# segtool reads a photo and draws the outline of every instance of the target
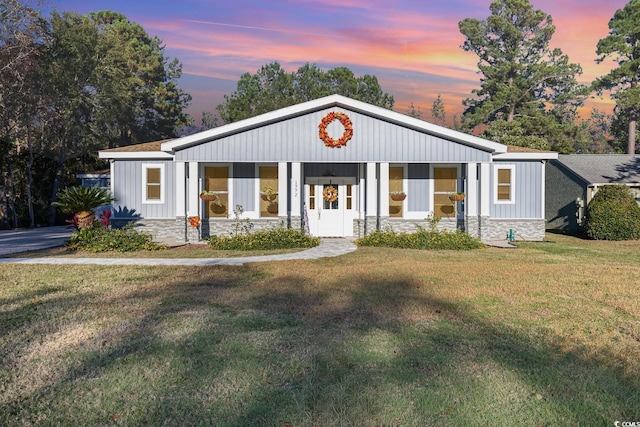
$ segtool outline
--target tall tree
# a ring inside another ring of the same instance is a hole
[[[88,15],[97,28],[99,35],[96,51],[98,61],[94,77],[96,96],[97,113],[93,131],[108,139],[110,147],[119,146],[177,136],[177,128],[190,124],[190,119],[184,111],[191,101],[191,96],[178,87],[177,80],[181,77],[182,67],[178,59],[170,59],[165,56],[163,43],[159,38],[150,36],[139,24],[129,21],[124,15],[110,11],[102,11]]]
[[[579,65],[570,63],[568,57],[559,49],[550,49],[549,43],[555,31],[551,16],[540,10],[534,10],[528,0],[496,0],[490,4],[491,15],[485,20],[468,18],[459,22],[459,29],[466,38],[461,48],[479,56],[478,68],[482,76],[480,88],[471,91],[477,97],[464,100],[464,122],[467,127],[473,128],[479,125],[491,125],[497,122],[518,122],[517,126],[498,126],[501,133],[512,127],[514,138],[520,133],[547,140],[553,145],[566,145],[571,133],[575,131],[575,125],[567,120],[582,102],[585,89],[577,83],[576,76],[583,72]],[[526,139],[511,138],[511,143],[529,144]]]
[[[367,75],[357,78],[349,68],[340,67],[324,72],[314,65],[307,64],[301,67],[295,72],[287,73],[277,61],[261,67],[255,74],[247,73],[243,74],[237,84],[236,91],[229,96],[225,95],[225,102],[217,106],[217,110],[224,122],[229,123],[251,117],[288,106],[333,94],[339,94],[386,108],[391,109],[394,102],[393,97],[382,90],[375,76]]]
[[[438,94],[437,98],[433,102],[431,111],[431,115],[435,123],[444,126],[446,121],[446,116],[445,107],[443,102],[441,98],[441,94]]]
[[[37,9],[37,5],[28,1],[0,0],[0,179],[0,225],[17,227],[19,219],[16,208],[16,199],[21,196],[16,181],[16,161],[21,153],[27,152],[29,157],[26,166],[28,170],[26,175],[30,178],[33,161],[32,129],[33,123],[32,116],[37,108],[40,92],[40,80],[37,75],[41,65],[40,46],[47,41],[46,22]],[[26,186],[26,201],[30,225],[35,224],[32,205],[31,182],[28,178]]]
[[[632,0],[622,9],[618,9],[608,24],[610,30],[609,35],[599,41],[597,45],[597,62],[601,62],[610,56],[619,65],[608,74],[599,78],[594,82],[593,87],[598,91],[611,90],[616,101],[617,114],[626,118],[627,122],[627,154],[634,154],[638,140],[637,131],[637,125],[640,113],[640,0]]]
[[[423,112],[421,111],[420,106],[416,107],[413,102],[411,102],[407,114],[411,117],[419,119],[422,119]]]

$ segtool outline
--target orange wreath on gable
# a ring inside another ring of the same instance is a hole
[[[337,188],[336,188],[331,185],[329,185],[329,186],[325,188],[323,192],[323,196],[324,200],[329,202],[331,203],[335,201],[338,197],[338,192]]]
[[[327,147],[334,148],[341,148],[342,146],[346,146],[347,142],[353,137],[353,126],[351,121],[347,114],[340,112],[329,112],[321,121],[319,127],[319,137]],[[344,132],[341,138],[337,140],[331,138],[326,130],[327,126],[335,120],[340,121],[344,128]]]

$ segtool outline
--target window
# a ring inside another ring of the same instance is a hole
[[[403,181],[404,167],[389,167],[389,193],[404,193],[403,185]],[[398,196],[390,197],[389,204],[389,213],[390,217],[403,217],[403,201]]]
[[[457,167],[433,167],[434,185],[434,216],[439,217],[456,217],[456,204],[449,199],[450,194],[457,191]]]
[[[496,166],[494,170],[495,193],[494,202],[497,203],[514,203],[514,186],[515,176],[514,172],[515,166],[510,164],[509,166]]]
[[[228,203],[229,199],[228,190],[229,167],[225,166],[223,167],[205,167],[205,190],[216,192],[216,199],[213,201],[205,201],[205,208],[206,216],[211,217],[228,217]]]
[[[143,164],[143,203],[151,204],[155,203],[159,204],[164,203],[164,165],[160,164]]]
[[[260,180],[260,217],[278,217],[278,168],[277,166],[263,166],[259,168]]]

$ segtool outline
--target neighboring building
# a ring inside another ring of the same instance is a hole
[[[228,233],[234,230],[234,207],[240,205],[256,229],[281,224],[308,230],[312,235],[324,237],[362,236],[378,229],[415,232],[417,224],[427,228],[426,216],[442,216],[439,227],[451,230],[460,228],[484,240],[505,239],[511,229],[519,239],[543,240],[545,231],[545,162],[557,158],[557,153],[510,147],[338,95],[323,98],[296,105],[185,137],[101,151],[99,157],[111,160],[111,187],[117,200],[112,218],[116,222],[136,219],[157,237],[192,241],[214,234]],[[199,195],[204,189],[216,193],[213,201],[200,200]],[[452,202],[448,196],[455,192],[465,192],[464,202]],[[191,227],[189,217],[201,217],[201,226]],[[406,200],[394,200],[396,193],[406,193]]]
[[[546,181],[546,216],[548,228],[569,231],[579,231],[584,224],[587,206],[600,186],[610,184],[625,184],[634,192],[636,199],[640,201],[640,155],[574,154],[572,155],[559,155],[558,159],[550,161],[547,168]]]
[[[78,174],[75,177],[81,180],[81,187],[98,187],[103,188],[110,189],[110,170],[100,171],[94,173]]]

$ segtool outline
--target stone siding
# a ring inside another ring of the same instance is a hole
[[[505,240],[508,238],[509,230],[513,230],[516,240],[537,241],[542,241],[545,236],[545,219],[491,219],[481,218],[481,240],[485,241],[492,240]]]

